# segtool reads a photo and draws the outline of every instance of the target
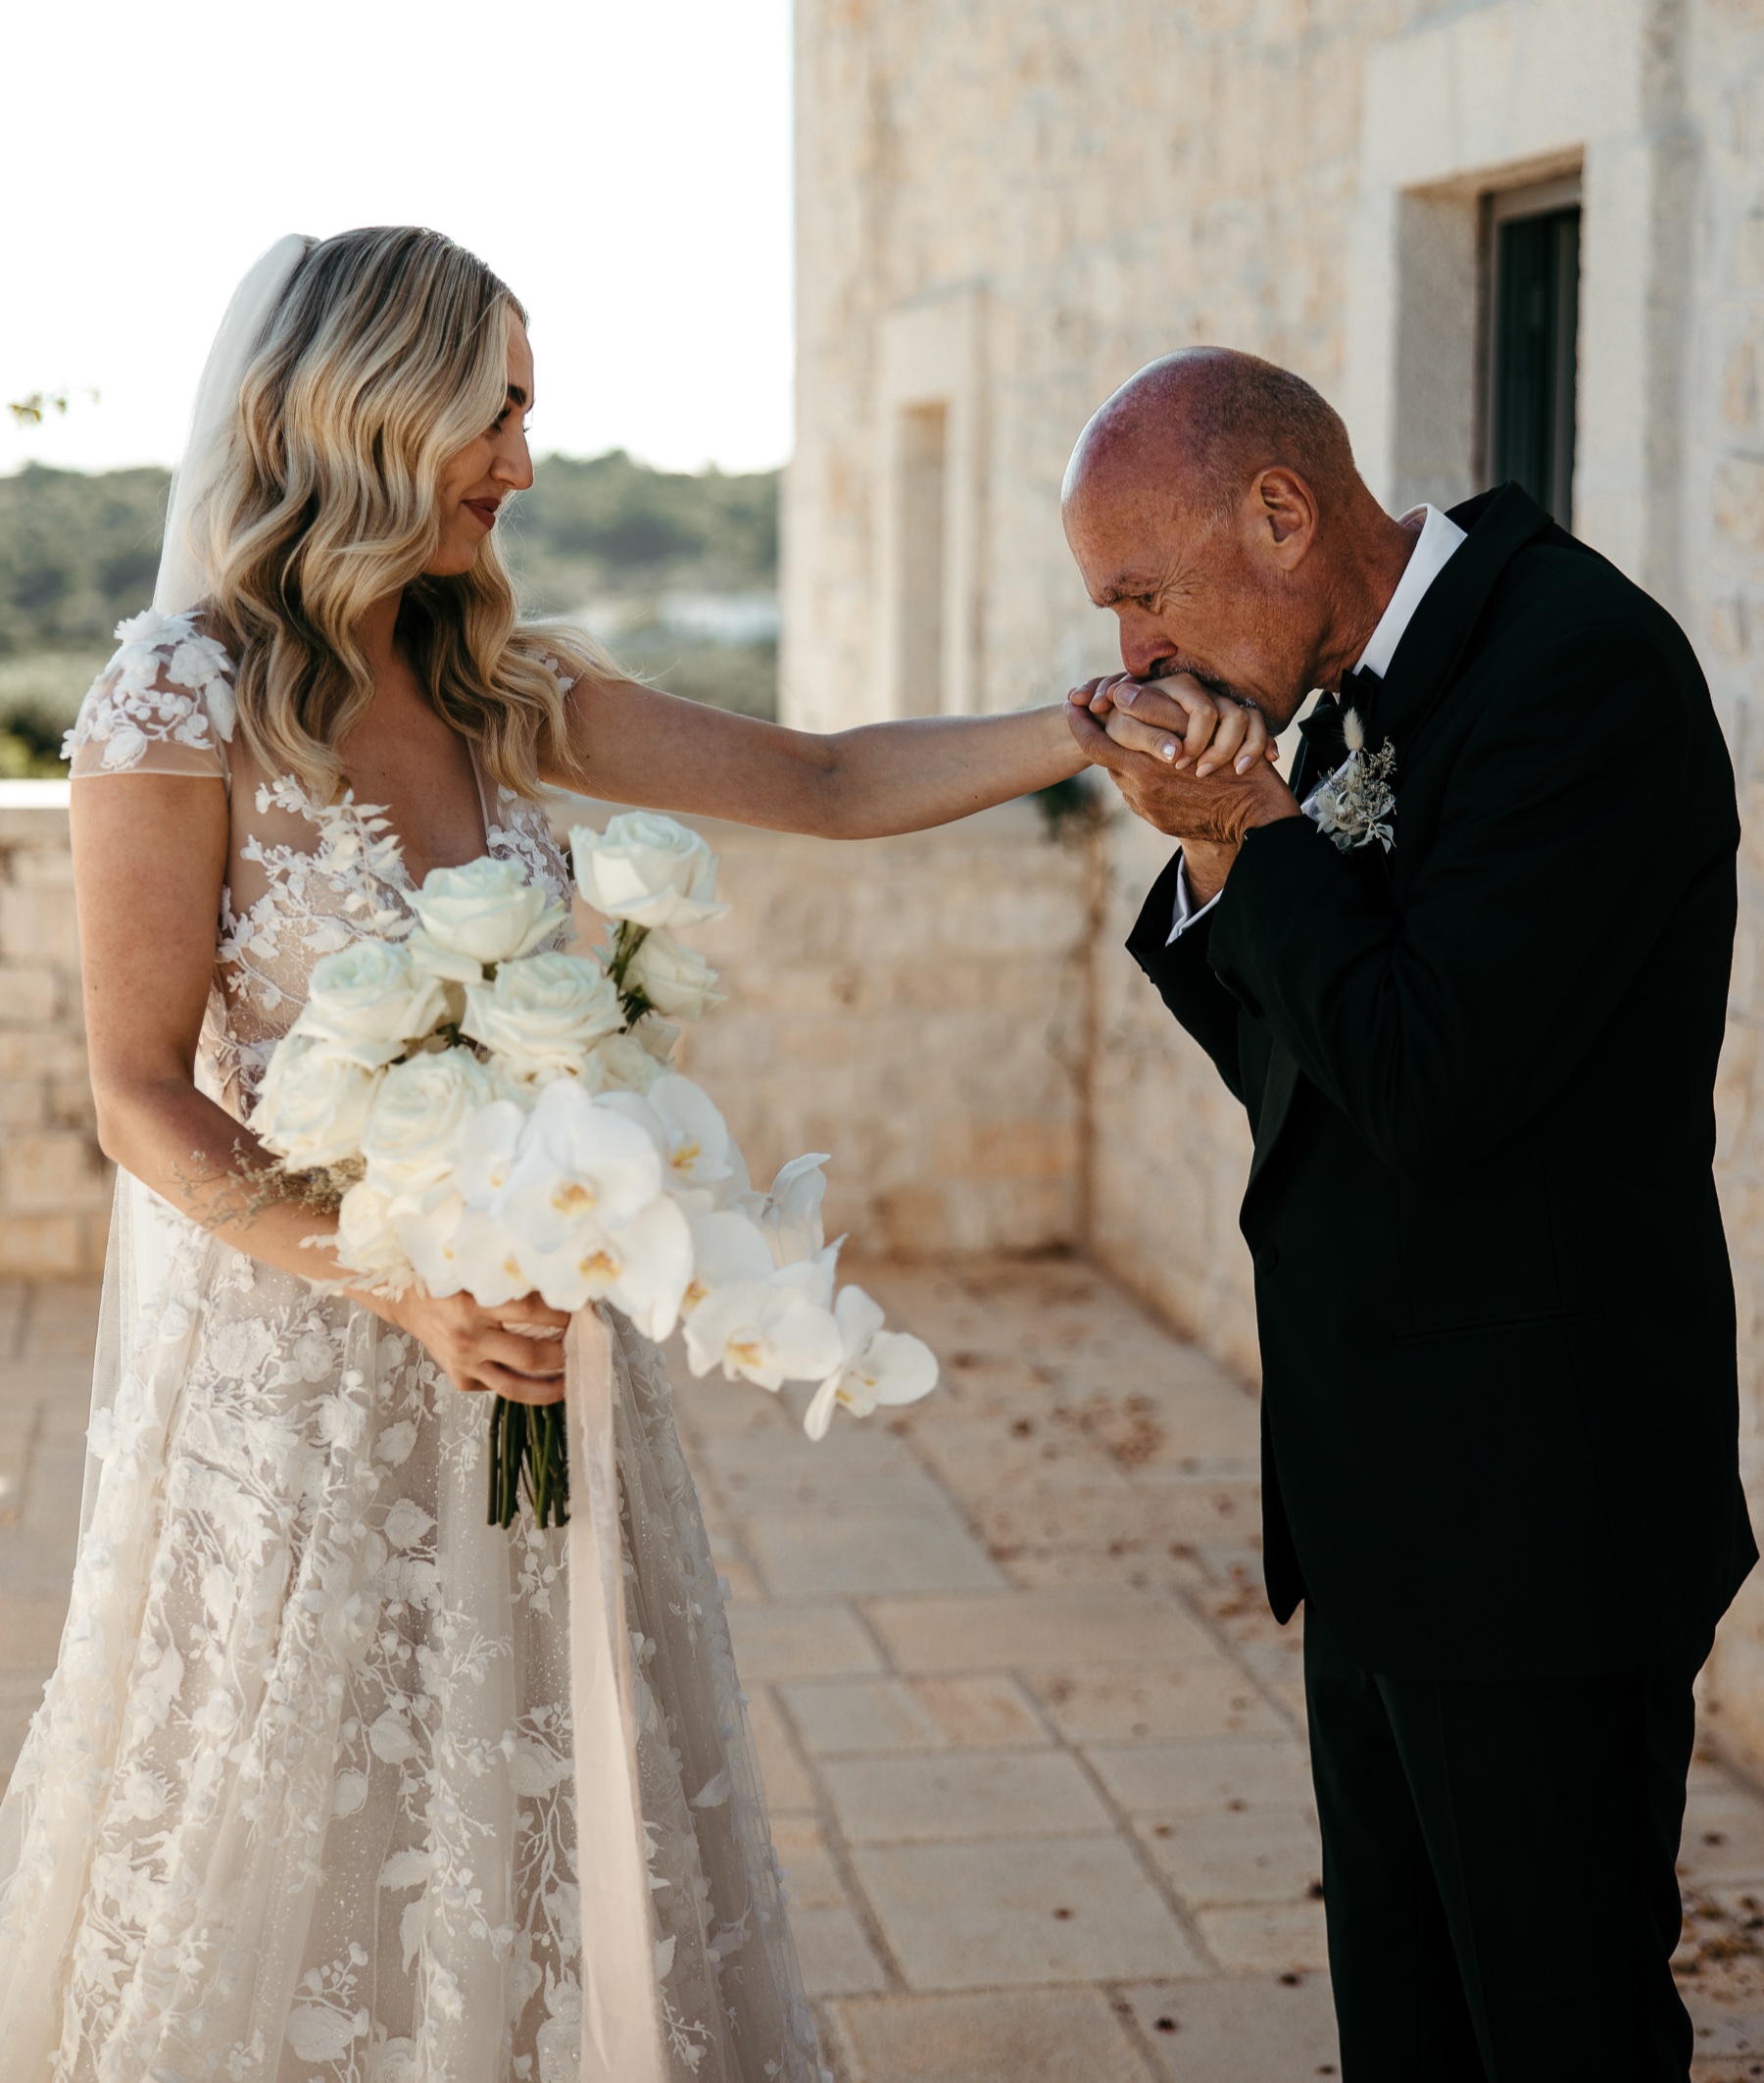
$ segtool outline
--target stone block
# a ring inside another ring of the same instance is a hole
[[[910,1989],[1044,1988],[1049,1984],[1169,1978],[1200,1971],[1200,1963],[1186,1934],[1118,1838],[1112,1836],[859,1847],[852,1854],[857,1872]]]
[[[956,1746],[995,1746],[1043,1745],[1049,1740],[1047,1732],[1023,1693],[1011,1678],[984,1672],[976,1675],[914,1679],[910,1689],[949,1744]]]
[[[1285,1735],[1287,1725],[1243,1674],[1226,1664],[1202,1663],[1141,1671],[1050,1671],[1034,1673],[1029,1685],[1067,1741],[1078,1743],[1141,1743],[1256,1733]]]
[[[747,1711],[769,1809],[779,1811],[808,1811],[818,1807],[819,1795],[812,1775],[805,1763],[793,1736],[770,1692],[757,1685],[750,1693]],[[741,1665],[743,1676],[753,1683],[743,1659]]]
[[[920,1843],[970,1839],[1084,1836],[1107,1832],[1111,1819],[1075,1761],[1068,1753],[1054,1750],[953,1751],[876,1758],[829,1759],[821,1765],[821,1777],[844,1833],[853,1844]]]
[[[1022,1593],[998,1597],[875,1600],[866,1608],[895,1663],[904,1671],[915,1673],[1215,1661],[1221,1653],[1197,1622],[1173,1602],[1142,1595]]]
[[[768,1588],[777,1597],[857,1595],[861,1593],[1004,1590],[1007,1584],[984,1549],[951,1513],[943,1523],[896,1523],[892,1518],[866,1513],[838,1518],[753,1518],[747,1521],[747,1540]]]
[[[739,1667],[747,1683],[811,1676],[832,1676],[880,1670],[883,1661],[871,1638],[850,1606],[832,1604],[800,1604],[772,1606],[732,1605],[728,1616]]]
[[[32,1079],[0,1079],[0,1134],[10,1139],[15,1134],[29,1132],[47,1124],[50,1116],[50,1094],[41,1081]],[[82,1095],[88,1108],[90,1098]]]
[[[821,1758],[944,1747],[946,1738],[911,1687],[896,1678],[865,1678],[841,1681],[799,1681],[779,1687],[783,1703],[808,1753]]]
[[[0,1203],[10,1215],[84,1210],[95,1206],[106,1193],[108,1183],[102,1162],[90,1140],[73,1131],[46,1130],[10,1137],[0,1152]]]
[[[847,1907],[807,1907],[792,1910],[790,1921],[807,1992],[812,1998],[878,1991],[887,1988],[890,1979],[858,1916]]]
[[[87,1071],[86,1054],[81,1033],[66,1030],[44,1033],[0,1029],[0,1079],[35,1079],[53,1083],[62,1080],[83,1081]]]
[[[46,843],[17,848],[9,857],[9,880],[22,889],[47,891],[72,892],[74,884],[71,848],[65,833],[44,834]]]
[[[1066,1988],[955,1996],[886,1996],[842,2002],[833,2008],[852,2083],[1144,2083],[1144,2068],[1120,2018],[1101,1991]]]
[[[39,1681],[46,1679],[55,1663],[71,1592],[71,1584],[54,1591],[24,1592],[7,1597],[0,1609],[0,1677]]]
[[[1303,1747],[1288,1735],[1247,1735],[1156,1744],[1087,1746],[1085,1754],[1111,1798],[1132,1814],[1156,1814],[1164,1810],[1227,1810],[1236,1805],[1307,1809],[1313,1799],[1308,1763]]]
[[[1295,1903],[1321,1898],[1321,1845],[1311,1810],[1255,1806],[1198,1813],[1175,1812],[1141,1818],[1137,1832],[1183,1901],[1194,1908],[1259,1903]]]
[[[784,1870],[788,1900],[794,1910],[850,1907],[846,1890],[828,1847],[824,1830],[810,1815],[775,1814],[772,1824],[773,1843]]]
[[[0,1272],[8,1276],[64,1278],[76,1275],[89,1269],[90,1248],[86,1227],[76,1216],[69,1215],[30,1215],[0,1214]]]
[[[55,967],[43,962],[0,961],[0,1025],[40,1029],[56,1018],[61,1005],[61,977]]]
[[[1323,1972],[1238,1975],[1128,1988],[1123,1994],[1169,2083],[1312,2083],[1315,2078],[1340,2075],[1340,2053],[1329,1977]]]
[[[1764,553],[1764,465],[1751,458],[1728,455],[1716,463],[1712,483],[1712,516],[1717,532],[1738,549],[1754,556]]]
[[[71,887],[40,886],[24,887],[15,879],[0,887],[0,955],[11,961],[39,960],[73,967],[76,962],[78,945],[74,896]]]
[[[1291,1905],[1274,1904],[1200,1909],[1196,1918],[1207,1950],[1228,1970],[1284,1973],[1326,1972],[1329,1964],[1323,1903],[1319,1902]]]

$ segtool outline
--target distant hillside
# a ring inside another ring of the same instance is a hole
[[[0,661],[33,653],[107,650],[116,621],[148,604],[157,569],[169,479],[167,471],[148,469],[90,475],[32,466],[0,480]]]
[[[532,613],[568,613],[597,598],[659,594],[665,591],[768,592],[775,588],[778,557],[778,472],[734,475],[662,472],[636,463],[620,450],[585,462],[552,456],[537,465],[535,486],[516,502],[508,520],[507,551]]]
[[[505,547],[528,613],[565,616],[586,610],[631,667],[682,693],[753,714],[771,714],[775,706],[776,647],[768,632],[756,641],[731,642],[707,633],[743,620],[705,614],[706,597],[772,595],[776,586],[778,475],[658,472],[615,451],[588,461],[552,457],[538,463],[535,485],[504,517]],[[170,475],[151,469],[89,475],[30,466],[0,485],[0,774],[57,769],[51,751],[89,680],[110,652],[115,623],[149,604],[157,564]]]

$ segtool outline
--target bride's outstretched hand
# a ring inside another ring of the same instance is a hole
[[[536,1406],[558,1402],[564,1396],[563,1338],[568,1324],[568,1314],[546,1306],[537,1294],[488,1310],[466,1294],[437,1299],[416,1286],[390,1305],[391,1320],[419,1339],[456,1387],[464,1391],[496,1393],[512,1401]]]
[[[1095,679],[1072,691],[1067,701],[1086,710],[1116,745],[1157,760],[1175,773],[1193,769],[1197,780],[1229,768],[1241,776],[1251,772],[1260,759],[1276,763],[1280,754],[1261,714],[1253,707],[1213,691],[1186,672],[1146,682],[1123,672]]]

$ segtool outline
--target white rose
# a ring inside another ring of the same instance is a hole
[[[621,1028],[623,1017],[616,989],[594,962],[562,954],[539,954],[500,965],[494,982],[467,984],[464,1031],[509,1062],[517,1074],[530,1075],[548,1071],[581,1073],[592,1045]]]
[[[570,840],[578,885],[587,901],[604,916],[651,928],[689,926],[722,917],[728,909],[715,900],[716,858],[702,838],[671,819],[647,812],[632,812],[612,818],[604,834],[585,826],[571,829]]]
[[[351,1187],[339,1206],[336,1244],[339,1260],[348,1269],[394,1288],[407,1284],[414,1268],[393,1227],[389,1198],[362,1181]]]
[[[723,1000],[714,989],[718,973],[695,951],[688,948],[663,929],[652,928],[645,936],[625,969],[626,987],[640,992],[659,1013],[674,1018],[698,1020]]]
[[[551,905],[544,891],[528,881],[516,862],[487,857],[462,867],[433,869],[410,901],[421,923],[408,942],[421,968],[466,983],[481,982],[483,968],[527,954],[566,922],[567,911]]]
[[[642,1093],[663,1073],[664,1066],[652,1055],[632,1033],[612,1035],[600,1042],[590,1053],[584,1071],[584,1081],[592,1093],[631,1092]]]
[[[468,1050],[454,1048],[416,1057],[385,1072],[361,1140],[368,1183],[388,1195],[422,1194],[444,1183],[450,1172],[460,1132],[471,1115],[491,1101],[494,1093],[488,1073]]]
[[[367,1068],[323,1043],[290,1035],[277,1044],[267,1068],[250,1123],[268,1149],[301,1169],[312,1169],[342,1165],[360,1156],[369,1115],[386,1072]]]
[[[405,1052],[406,1046],[428,1035],[447,1014],[446,989],[442,981],[418,971],[408,947],[368,939],[322,958],[312,970],[309,1000],[292,1032],[330,1044],[334,1052],[374,1069],[390,1063]]]

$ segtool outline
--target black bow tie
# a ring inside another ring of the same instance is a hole
[[[1377,674],[1361,668],[1346,675],[1339,698],[1325,694],[1298,726],[1312,754],[1317,779],[1335,772],[1349,755],[1344,727],[1345,713],[1350,709],[1357,713],[1368,744],[1373,743],[1373,720],[1377,697],[1382,684]]]

